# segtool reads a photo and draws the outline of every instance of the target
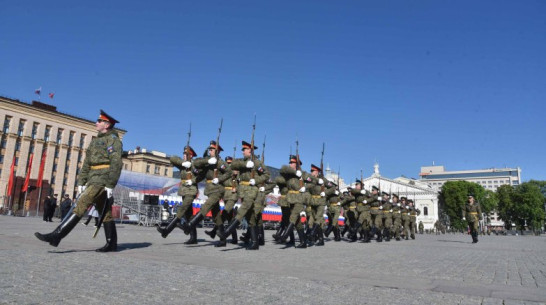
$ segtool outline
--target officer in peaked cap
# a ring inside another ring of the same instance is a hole
[[[395,193],[393,194],[392,195],[392,211],[393,225],[391,229],[391,236],[395,237],[396,241],[400,241],[400,233],[402,225],[402,207],[400,202],[399,201],[399,195]]]
[[[117,234],[114,222],[111,213],[111,205],[106,202],[112,200],[113,190],[117,183],[121,173],[122,165],[121,155],[123,150],[121,141],[117,132],[113,128],[115,124],[120,122],[101,109],[99,117],[94,125],[99,134],[92,140],[90,144],[78,178],[78,192],[79,198],[72,214],[65,218],[57,228],[52,232],[48,234],[35,233],[36,237],[41,240],[47,242],[51,245],[56,247],[64,237],[66,237],[84,215],[89,206],[96,204],[97,210],[102,211],[104,210],[103,221],[105,232],[106,242],[105,246],[96,250],[99,252],[108,252],[117,250]],[[105,210],[103,205],[107,205]]]
[[[482,214],[481,207],[479,203],[475,202],[474,194],[470,193],[469,192],[467,202],[464,207],[462,212],[463,216],[462,219],[467,221],[469,225],[473,242],[471,243],[478,243],[479,220],[482,220]]]

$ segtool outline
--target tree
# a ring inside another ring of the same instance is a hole
[[[516,225],[517,229],[522,230],[528,227],[534,230],[538,230],[543,226],[546,213],[544,209],[545,207],[546,181],[530,181],[514,187],[507,185],[503,185],[497,189],[498,205],[499,216],[505,223],[506,229],[511,229],[513,223]]]
[[[512,225],[515,221],[514,201],[513,200],[514,196],[514,192],[515,192],[513,187],[509,185],[502,185],[497,189],[498,209],[498,214],[500,218],[504,221],[506,230],[511,230]]]
[[[468,194],[473,194],[477,201],[481,204],[486,198],[486,191],[480,184],[464,181],[447,181],[442,187],[439,197],[440,208],[449,216],[451,226],[458,229],[465,229],[467,226],[467,222],[462,220],[462,210],[464,209],[467,199]],[[488,213],[494,205],[495,207],[496,200],[489,194],[491,199],[487,198],[485,206],[482,206],[482,212]]]

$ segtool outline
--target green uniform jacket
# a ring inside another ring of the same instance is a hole
[[[280,175],[282,175],[285,180],[288,189],[287,200],[289,204],[293,204],[300,203],[306,204],[308,199],[309,194],[307,188],[304,193],[299,192],[300,188],[300,178],[296,176],[296,171],[287,165],[283,165],[280,170]],[[302,171],[301,181],[303,179],[304,185],[312,181],[311,175],[306,172]]]
[[[275,178],[275,182],[278,187],[279,187],[279,191],[281,195],[279,199],[278,204],[279,206],[284,207],[288,206],[288,204],[286,196],[288,193],[288,189],[285,178],[280,175]]]
[[[110,130],[105,133],[99,133],[91,142],[87,150],[86,156],[82,166],[78,181],[78,185],[96,185],[111,188],[115,187],[121,174],[122,164],[121,154],[123,149],[121,141],[118,134],[115,130]],[[104,166],[104,168],[95,168],[93,167]]]
[[[397,202],[392,204],[392,208],[393,212],[392,211],[393,217],[394,218],[401,218],[402,214],[401,216],[402,211],[402,207],[400,202]]]
[[[196,196],[198,191],[197,184],[204,179],[204,175],[197,170],[193,164],[193,160],[191,161],[192,165],[189,169],[182,166],[183,160],[178,156],[171,156],[170,160],[171,164],[180,170],[181,183],[178,191],[178,195],[183,196]],[[185,184],[188,179],[192,181],[192,185],[189,186]]]
[[[327,201],[327,197],[335,193],[335,185],[331,182],[323,178],[318,178],[310,175],[311,181],[309,182],[306,181],[305,186],[306,188],[312,196],[313,205],[325,205]],[[319,196],[323,190],[324,185],[324,190],[325,196],[318,198],[315,196]],[[319,185],[319,179],[323,179],[323,185]]]
[[[359,210],[366,211],[370,210],[370,206],[371,198],[369,193],[367,192],[364,194],[362,194],[362,190],[353,189],[352,188],[351,193],[355,198],[355,203],[357,207],[360,207]]]
[[[464,209],[463,210],[463,217],[464,219],[465,217],[468,222],[475,222],[482,219],[482,215],[481,206],[477,203],[471,204],[467,202]]]
[[[193,163],[196,169],[204,173],[204,177],[207,182],[204,193],[207,196],[214,193],[224,193],[225,189],[223,185],[226,180],[231,180],[232,176],[232,170],[221,158],[217,158],[216,164],[209,164],[208,161],[211,157],[205,157],[203,158],[195,159]],[[215,177],[215,169],[217,172],[218,184],[213,184],[212,181]]]
[[[251,178],[253,171],[254,173],[255,186],[256,188],[260,185],[266,182],[270,178],[270,174],[266,166],[263,165],[260,160],[256,159],[253,162],[255,167],[251,168],[247,168],[246,165],[248,161],[252,161],[250,157],[246,157],[242,159],[234,159],[231,165],[231,169],[239,171],[239,178],[240,182],[238,190],[240,198],[244,198],[248,197],[254,200],[257,194],[257,190],[252,187],[247,185]]]

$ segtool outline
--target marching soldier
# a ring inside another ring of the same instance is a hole
[[[402,232],[406,241],[409,239],[410,218],[410,211],[407,199],[406,197],[401,197],[401,204],[402,226]]]
[[[482,213],[480,204],[475,202],[474,194],[468,194],[468,200],[462,212],[462,220],[466,220],[468,222],[470,229],[473,242],[471,243],[477,243],[478,239],[479,221],[482,220]]]
[[[157,227],[158,232],[160,232],[162,237],[165,238],[171,233],[174,228],[178,226],[183,229],[181,222],[187,222],[193,216],[193,209],[192,204],[198,193],[198,183],[204,178],[203,174],[198,171],[193,164],[193,158],[197,155],[191,146],[185,146],[183,158],[176,156],[172,156],[170,159],[171,164],[179,169],[180,171],[181,182],[178,191],[178,195],[182,197],[182,205],[177,208],[175,217],[167,226],[166,228]],[[190,239],[183,244],[197,244],[197,234],[190,234]]]
[[[103,252],[117,251],[117,234],[115,224],[111,212],[111,206],[107,202],[112,196],[113,190],[117,183],[121,173],[122,165],[122,143],[117,132],[113,128],[118,121],[101,109],[100,115],[95,124],[98,135],[91,142],[87,150],[86,156],[82,166],[78,181],[78,192],[80,195],[72,214],[65,218],[57,228],[52,232],[48,234],[34,233],[37,238],[55,247],[57,247],[61,240],[68,235],[71,230],[75,227],[90,205],[96,203],[98,211],[102,211],[103,221],[106,239],[106,245],[96,251]]]
[[[343,191],[343,195],[341,199],[341,206],[343,209],[343,213],[345,220],[344,227],[340,235],[343,236],[348,231],[351,236],[351,227],[356,223],[355,214],[356,207],[355,198],[351,193],[352,189],[351,187],[347,187],[347,189]]]
[[[326,230],[324,236],[328,237],[333,230],[334,236],[334,241],[339,241],[341,240],[340,236],[338,219],[339,219],[341,211],[341,200],[340,193],[337,188],[338,186],[336,183],[330,180],[330,182],[334,185],[335,189],[334,193],[330,194],[327,198],[328,207],[327,208],[327,214],[329,222]]]
[[[395,237],[396,241],[400,241],[400,233],[402,222],[402,212],[401,203],[399,202],[399,198],[398,194],[393,194],[392,203],[392,211],[393,225],[391,228],[391,236]]]
[[[232,175],[231,179],[228,179],[223,182],[224,189],[224,194],[223,198],[224,204],[224,208],[221,215],[222,219],[222,223],[226,222],[229,224],[231,220],[235,217],[236,210],[234,209],[235,205],[238,200],[237,191],[237,183],[238,171],[232,171]],[[231,244],[238,244],[237,232],[235,229],[232,233],[232,237]],[[215,226],[212,232],[205,231],[210,237],[214,239],[218,226]],[[231,168],[231,164],[233,159],[230,155],[225,158],[226,165]]]
[[[389,242],[391,237],[392,221],[392,204],[390,196],[391,195],[383,191],[383,203],[384,201],[383,208],[383,234],[385,237],[385,241]]]
[[[232,178],[232,171],[219,156],[219,153],[224,150],[215,141],[211,141],[208,150],[208,154],[204,157],[194,161],[194,165],[197,170],[202,171],[207,183],[203,194],[208,197],[206,201],[201,207],[200,211],[188,222],[183,224],[185,234],[192,234],[196,236],[196,227],[205,217],[208,212],[212,210],[212,216],[219,233],[224,229],[220,213],[220,207],[219,203],[224,194],[224,189],[223,183],[227,180]],[[219,247],[226,246],[225,236],[214,246]]]
[[[351,192],[355,196],[356,210],[358,217],[357,223],[353,226],[353,230],[355,235],[354,239],[356,240],[356,235],[361,231],[363,231],[363,241],[368,243],[371,237],[370,234],[371,223],[370,204],[369,205],[370,197],[368,191],[364,190],[362,181],[358,180],[355,185],[355,189]]]
[[[262,214],[267,204],[266,199],[267,195],[271,193],[277,185],[273,181],[269,180],[261,186],[260,186],[258,195],[256,201],[254,205],[254,212],[256,216],[257,221],[258,233],[258,237],[259,245],[261,246],[265,245],[265,234],[263,222]]]
[[[311,195],[311,200],[307,210],[310,211],[308,221],[309,239],[309,245],[311,246],[315,244],[315,236],[318,235],[318,239],[317,246],[324,246],[324,241],[322,227],[324,223],[324,209],[326,205],[326,197],[334,193],[335,189],[334,185],[329,181],[324,181],[324,179],[319,176],[321,168],[311,163],[311,181],[306,183],[305,186],[309,191]]]
[[[371,222],[374,226],[371,234],[372,238],[377,233],[377,241],[380,242],[382,241],[382,219],[383,214],[382,212],[383,208],[382,203],[383,205],[382,199],[379,194],[379,188],[375,186],[372,187],[372,192],[370,200],[371,206]]]
[[[257,220],[254,211],[254,204],[258,195],[259,189],[258,185],[262,184],[270,178],[270,174],[267,168],[257,159],[251,160],[254,158],[253,151],[258,148],[245,141],[242,141],[242,146],[243,158],[234,160],[231,165],[231,169],[239,171],[239,178],[238,197],[241,198],[241,205],[237,212],[235,219],[234,218],[224,232],[219,231],[217,234],[221,239],[235,231],[244,217],[250,225],[249,229],[251,234],[252,244],[246,249],[251,250],[259,250]]]
[[[409,206],[409,219],[410,225],[409,223],[410,235],[411,239],[415,239],[415,233],[417,229],[416,217],[420,214],[420,210],[419,210],[415,208],[413,200],[408,200]]]
[[[280,173],[286,181],[288,189],[287,200],[291,207],[291,212],[288,226],[281,237],[280,239],[283,243],[295,227],[301,242],[295,248],[307,248],[306,237],[300,215],[304,210],[306,205],[309,201],[310,194],[309,193],[304,185],[304,182],[311,182],[312,179],[309,174],[298,169],[301,167],[302,163],[298,156],[291,155],[288,167],[287,165],[281,166]]]
[[[279,227],[276,233],[272,236],[276,242],[280,242],[280,238],[288,226],[290,219],[291,210],[290,205],[287,200],[287,195],[289,190],[287,185],[286,180],[283,176],[280,175],[276,177],[275,181],[278,187],[279,187],[279,191],[281,195],[279,199],[278,204],[281,208],[281,222]],[[295,239],[293,230],[288,233],[290,238],[288,244],[295,244]]]

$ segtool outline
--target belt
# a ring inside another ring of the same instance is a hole
[[[318,199],[322,197],[319,195],[312,195],[312,198]]]
[[[476,212],[469,212],[469,214],[474,215],[478,215],[478,213]]]
[[[212,180],[206,180],[206,183],[212,183]]]
[[[339,204],[337,203],[330,203],[331,206],[336,206]]]
[[[284,198],[286,197],[286,195],[282,195],[279,197]]]
[[[392,213],[390,211],[384,211],[384,214]]]
[[[228,187],[223,187],[227,190],[231,190],[234,188],[230,186]]]
[[[288,193],[291,194],[299,194],[300,192],[299,191],[289,190]]]
[[[239,184],[241,185],[250,186],[250,182],[248,181],[240,181]]]
[[[109,168],[111,166],[108,164],[104,164],[100,165],[95,165],[90,167],[91,170],[96,170]]]
[[[380,209],[378,208],[380,207],[371,207],[371,209],[376,210]]]

